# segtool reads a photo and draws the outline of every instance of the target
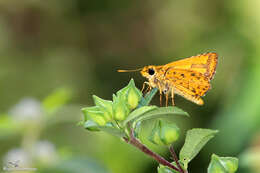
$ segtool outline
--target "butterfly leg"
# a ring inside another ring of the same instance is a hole
[[[151,86],[150,86],[149,82],[144,82],[142,88],[141,92],[143,93],[143,90],[145,94],[146,93],[150,91],[151,90]],[[148,85],[148,88],[144,91],[146,85]]]
[[[168,93],[165,94],[166,100],[166,108],[168,105]]]
[[[160,106],[162,106],[162,92],[161,85],[158,83],[159,92],[160,96]]]
[[[145,88],[145,87],[148,82],[144,82],[142,87],[141,92],[143,92]],[[149,84],[148,83],[148,85],[149,85]]]
[[[145,91],[145,93],[151,92],[149,91],[153,88],[149,85]]]
[[[160,92],[160,105],[162,108],[162,94]]]
[[[152,87],[149,85],[146,89],[144,93],[147,93],[151,91]]]
[[[171,92],[172,105],[172,106],[176,105],[174,103],[174,87],[172,87]]]
[[[142,87],[141,92],[143,93],[146,83],[147,82],[144,82]]]

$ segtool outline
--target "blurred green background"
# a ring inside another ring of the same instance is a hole
[[[206,52],[213,51],[219,53],[219,62],[215,78],[212,82],[212,90],[204,97],[205,105],[200,107],[178,96],[175,101],[176,105],[189,113],[192,117],[181,123],[182,129],[186,129],[197,127],[219,129],[220,133],[206,146],[195,160],[190,164],[190,172],[195,173],[205,172],[210,161],[210,156],[213,152],[221,156],[234,156],[240,158],[239,173],[260,173],[260,167],[260,36],[260,1],[256,0],[188,0],[181,1],[175,0],[154,1],[150,0],[139,1],[135,0],[27,0],[0,0],[0,7],[0,122],[0,165],[5,167],[8,160],[19,161],[19,165],[38,168],[38,172],[79,173],[85,172],[92,173],[155,173],[157,165],[155,161],[115,137],[102,133],[91,133],[78,126],[77,122],[82,118],[80,108],[93,105],[92,98],[93,93],[105,99],[111,99],[113,93],[126,85],[131,77],[135,79],[136,84],[140,89],[144,80],[139,73],[117,73],[116,69],[135,69],[151,64],[158,65],[165,64],[172,61]],[[147,143],[152,149],[169,158],[169,154],[166,150]],[[159,105],[158,96],[153,99],[153,104]],[[178,144],[177,149],[183,145],[183,138]],[[182,130],[182,137],[186,133]]]

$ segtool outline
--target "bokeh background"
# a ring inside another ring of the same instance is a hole
[[[256,0],[182,0],[166,0],[162,1],[146,0],[142,1],[136,0],[22,0],[0,0],[0,132],[0,166],[6,166],[8,160],[17,161],[20,166],[37,167],[39,172],[78,173],[86,172],[91,173],[147,173],[156,172],[157,163],[134,148],[126,144],[116,137],[102,133],[91,133],[78,126],[77,122],[82,119],[80,108],[93,105],[92,98],[93,93],[105,99],[111,99],[113,93],[126,85],[131,78],[135,79],[137,87],[141,88],[144,79],[137,73],[117,73],[116,69],[134,69],[150,64],[161,65],[172,61],[206,52],[213,51],[219,53],[219,62],[215,78],[212,82],[212,90],[204,97],[205,105],[200,107],[180,97],[176,97],[176,105],[189,113],[191,117],[180,124],[183,137],[185,133],[184,129],[199,127],[217,129],[221,130],[216,138],[212,139],[190,165],[190,172],[195,173],[206,172],[212,153],[222,156],[234,156],[240,158],[239,173],[260,173],[260,34],[260,1]],[[169,154],[166,150],[147,143],[152,149],[169,158]],[[179,150],[184,142],[182,138],[176,146]],[[158,104],[158,96],[153,99],[153,104]]]

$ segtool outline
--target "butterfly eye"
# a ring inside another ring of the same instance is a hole
[[[148,70],[149,75],[154,75],[155,72],[154,69],[151,68],[149,69]]]

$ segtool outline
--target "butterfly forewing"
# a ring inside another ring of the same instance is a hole
[[[216,53],[206,53],[204,54],[203,54],[180,60],[167,64],[163,67],[165,72],[172,69],[181,69],[190,70],[201,73],[209,79],[212,79],[215,73],[216,68],[217,64],[218,56]]]

